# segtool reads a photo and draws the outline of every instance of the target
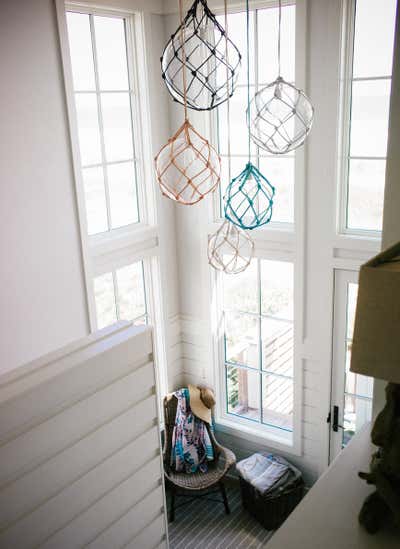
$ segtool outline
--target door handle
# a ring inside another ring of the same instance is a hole
[[[338,430],[339,428],[344,429],[344,427],[343,426],[339,424],[339,407],[337,406],[333,406],[333,417],[332,428],[334,432],[338,432]]]

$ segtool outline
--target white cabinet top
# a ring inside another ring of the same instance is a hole
[[[371,454],[377,450],[370,441],[370,425],[358,434],[340,454],[325,473],[321,477],[286,521],[268,543],[268,549],[400,549],[400,529],[386,529],[374,535],[370,535],[358,524],[358,514],[365,497],[375,489],[368,485],[358,477],[358,471],[368,471]]]

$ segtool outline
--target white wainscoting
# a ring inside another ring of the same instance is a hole
[[[111,549],[134,547],[142,549],[167,548],[167,541],[155,378],[153,361],[152,332],[150,327],[134,327],[127,323],[119,323],[0,378],[0,547],[4,549],[27,549],[37,547],[60,549],[69,549],[85,547]]]

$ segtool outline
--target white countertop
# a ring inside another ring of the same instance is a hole
[[[370,535],[358,524],[358,514],[365,497],[375,489],[368,485],[358,477],[359,470],[368,471],[371,453],[377,449],[370,441],[370,425],[357,434],[311,489],[306,496],[268,543],[268,549],[400,549],[400,529],[386,529],[374,535]]]

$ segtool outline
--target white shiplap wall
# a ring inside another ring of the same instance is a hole
[[[150,549],[167,546],[157,404],[151,328],[120,324],[104,330],[0,378],[0,548],[5,549],[27,549],[35,547],[66,549],[82,547],[113,549],[127,547]]]

